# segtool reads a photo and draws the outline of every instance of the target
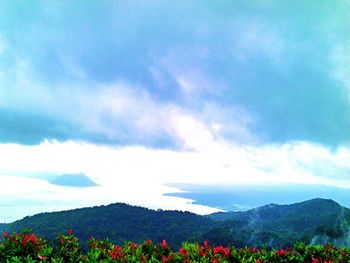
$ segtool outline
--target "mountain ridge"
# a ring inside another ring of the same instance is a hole
[[[175,247],[179,247],[183,241],[202,242],[206,240],[218,245],[227,245],[233,242],[237,246],[260,246],[267,245],[271,247],[287,246],[299,240],[308,243],[333,243],[341,245],[350,245],[348,234],[350,227],[350,210],[329,199],[316,198],[302,202],[288,205],[271,204],[241,212],[221,212],[203,216],[189,212],[177,211],[155,210],[121,203],[85,208],[81,208],[58,212],[42,213],[22,219],[6,225],[2,228],[11,231],[19,231],[25,228],[30,228],[34,232],[49,239],[53,239],[60,233],[64,232],[69,228],[73,228],[76,235],[82,240],[86,240],[92,236],[102,239],[109,238],[112,242],[121,244],[127,241],[140,242],[149,239],[159,242],[165,239]]]

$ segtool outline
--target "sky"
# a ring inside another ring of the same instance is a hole
[[[214,212],[214,208],[193,204],[191,200],[162,195],[180,190],[166,185],[174,183],[186,183],[202,185],[275,184],[283,183],[314,184],[350,188],[350,28],[350,21],[347,16],[350,6],[349,0],[326,1],[320,0],[296,1],[292,0],[220,1],[163,1],[159,0],[139,1],[106,0],[100,1],[60,1],[0,0],[0,180],[2,188],[0,192],[0,221],[10,221],[32,213],[119,202],[165,209],[181,209],[201,213]],[[66,173],[83,173],[101,186],[88,189],[54,186],[48,182],[48,178]]]

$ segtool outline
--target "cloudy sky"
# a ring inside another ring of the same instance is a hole
[[[350,21],[347,14],[350,9],[350,2],[346,0],[329,1],[280,1],[276,0],[236,1],[132,1],[4,1],[0,2],[0,180],[2,188],[0,195],[0,221],[8,221],[36,212],[71,208],[119,201],[156,208],[185,209],[201,213],[212,212],[211,208],[192,204],[187,200],[161,195],[177,190],[164,185],[170,183],[183,183],[220,185],[297,183],[304,184],[319,184],[350,188]],[[48,183],[48,178],[66,173],[84,173],[101,186],[88,189],[79,189],[55,186]]]

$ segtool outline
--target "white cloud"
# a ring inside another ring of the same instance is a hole
[[[232,37],[232,52],[235,57],[248,62],[250,58],[258,56],[263,56],[269,59],[269,61],[280,67],[284,65],[283,56],[285,49],[285,40],[276,29],[275,26],[270,24],[263,20],[257,20],[255,16],[254,18],[248,19],[239,19],[233,21],[232,25],[235,29],[235,33]]]
[[[7,45],[7,44],[3,37],[0,35],[0,57],[4,54],[6,49],[8,48]]]
[[[196,47],[186,47],[179,46],[179,47],[170,49],[164,56],[154,58],[154,63],[150,68],[150,72],[158,86],[161,87],[167,83],[167,89],[169,87],[179,90],[183,100],[190,102],[198,101],[198,97],[205,95],[208,99],[208,95],[216,95],[221,93],[228,87],[225,83],[218,79],[212,79],[213,75],[206,72],[205,66],[208,62],[208,49],[195,46]],[[171,80],[170,84],[166,82],[169,78]]]
[[[204,129],[209,129],[210,134],[205,135],[210,137],[214,134],[215,138],[224,137],[228,134],[241,141],[253,140],[247,127],[251,122],[249,115],[242,109],[237,106],[226,108],[205,99],[201,101],[199,106],[183,108],[174,102],[161,101],[154,99],[145,88],[120,80],[110,84],[89,83],[59,84],[48,86],[33,80],[33,71],[29,62],[21,59],[11,71],[14,76],[12,80],[7,79],[3,81],[4,86],[13,85],[13,89],[4,89],[1,97],[4,107],[14,110],[33,113],[50,119],[59,120],[64,124],[75,127],[81,134],[81,139],[88,135],[92,135],[104,137],[112,141],[128,141],[128,139],[138,142],[152,142],[160,138],[166,138],[180,142],[180,146],[191,147],[198,147],[187,145],[185,136],[200,136],[192,133],[197,129],[193,127],[186,128],[185,125],[200,126],[198,130],[202,137]],[[195,85],[208,85],[207,80],[203,79]],[[195,89],[189,97],[196,101],[195,93],[199,91]]]
[[[79,79],[85,79],[87,78],[87,74],[79,64],[72,56],[62,55],[60,56],[60,60],[62,64],[71,75]]]
[[[350,93],[350,79],[349,75],[350,69],[350,43],[341,43],[343,44],[339,44],[335,45],[329,57],[331,62],[333,66],[332,68],[333,70],[333,77],[340,81],[348,91],[349,95]]]

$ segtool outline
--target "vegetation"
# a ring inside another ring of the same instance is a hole
[[[74,236],[70,228],[65,236],[62,234],[58,236],[54,245],[49,245],[47,241],[30,232],[15,233],[9,234],[3,231],[3,239],[0,245],[0,262],[7,262],[16,263],[25,262],[95,262],[151,262],[155,263],[176,262],[182,262],[186,263],[195,262],[204,262],[208,263],[225,262],[259,263],[268,262],[290,262],[323,263],[350,262],[350,249],[346,248],[338,248],[333,245],[306,245],[303,243],[296,243],[293,247],[274,249],[269,250],[265,248],[260,249],[247,247],[239,248],[233,246],[227,247],[210,245],[206,240],[203,244],[184,242],[179,250],[173,250],[164,239],[160,244],[154,244],[151,240],[147,240],[140,245],[132,242],[126,242],[123,246],[115,245],[107,240],[99,240],[94,238],[90,238],[87,243],[88,249],[84,253],[80,245],[78,238]]]
[[[231,246],[233,239],[235,247],[261,247],[265,245],[270,248],[285,248],[299,241],[309,244],[322,244],[333,243],[340,247],[345,246],[350,246],[350,241],[348,237],[350,217],[350,210],[341,206],[333,201],[322,199],[316,199],[292,205],[270,205],[243,212],[216,213],[209,216],[200,216],[189,212],[154,210],[122,204],[118,204],[51,213],[44,213],[22,219],[7,225],[0,226],[4,230],[11,232],[18,232],[22,229],[28,228],[44,238],[51,244],[59,234],[66,231],[66,229],[73,228],[77,237],[82,241],[82,248],[87,249],[86,241],[92,236],[98,239],[103,239],[107,238],[114,244],[122,245],[126,242],[142,243],[149,239],[157,243],[165,239],[175,250],[181,247],[182,242],[186,241],[201,243],[208,239],[215,245]]]
[[[67,211],[51,213],[44,213],[22,219],[6,226],[4,230],[11,231],[19,231],[26,228],[32,229],[36,233],[49,240],[53,240],[58,234],[64,232],[67,228],[72,228],[79,239],[83,240],[87,240],[92,236],[100,239],[109,238],[110,241],[117,244],[122,244],[127,241],[131,241],[136,243],[140,243],[148,239],[159,242],[166,238],[174,247],[179,247],[184,240],[193,241],[199,239],[202,232],[214,225],[214,220],[188,212],[153,210],[118,203],[106,206],[78,209]]]

